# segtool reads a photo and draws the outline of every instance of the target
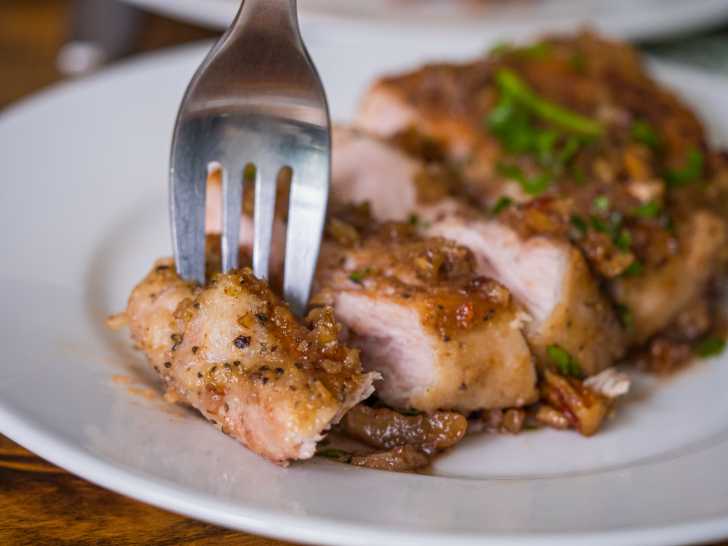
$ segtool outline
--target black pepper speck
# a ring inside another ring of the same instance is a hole
[[[251,341],[251,337],[249,336],[239,336],[234,339],[233,344],[239,349],[243,349],[249,346]]]

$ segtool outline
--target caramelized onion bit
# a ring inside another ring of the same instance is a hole
[[[411,445],[399,446],[387,451],[373,453],[365,455],[355,455],[351,457],[350,464],[373,469],[398,472],[407,472],[417,470],[426,467],[430,464],[430,457]]]
[[[460,441],[465,435],[467,428],[467,420],[463,415],[453,412],[437,412],[429,416],[424,414],[411,416],[407,416],[387,408],[371,408],[360,404],[348,412],[341,423],[341,429],[350,436],[378,449],[388,449],[407,445],[414,446],[421,451],[428,454],[451,447]]]

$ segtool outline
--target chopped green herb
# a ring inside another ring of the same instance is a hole
[[[613,234],[613,228],[607,221],[602,218],[594,216],[591,216],[590,219],[592,228],[601,233]]]
[[[723,352],[725,348],[726,342],[724,339],[710,336],[700,341],[694,349],[694,352],[701,357],[708,357],[715,356]]]
[[[522,46],[515,46],[511,43],[507,42],[501,42],[494,45],[488,52],[489,55],[499,56],[506,54],[511,54],[527,58],[538,59],[546,56],[551,52],[551,48],[550,44],[541,42]]]
[[[577,233],[578,237],[582,237],[587,234],[588,227],[586,221],[581,217],[577,215],[572,215],[570,219],[570,223],[575,229]]]
[[[595,211],[604,213],[608,211],[610,206],[610,201],[608,196],[604,195],[599,195],[593,199],[592,203],[592,207]]]
[[[572,135],[567,138],[562,148],[559,152],[557,158],[557,163],[561,165],[566,165],[576,154],[579,150],[582,144],[582,140],[577,137]]]
[[[499,163],[497,166],[498,171],[501,175],[514,180],[519,183],[523,190],[530,195],[540,195],[549,187],[552,181],[551,175],[547,173],[541,173],[529,178],[523,172],[519,167],[511,164]]]
[[[683,168],[670,170],[665,173],[665,179],[669,186],[681,186],[696,181],[702,177],[704,165],[704,158],[701,152],[693,148],[687,154]]]
[[[632,277],[639,276],[644,270],[644,265],[639,261],[635,259],[623,272],[622,275],[628,277]]]
[[[408,223],[413,226],[417,226],[419,223],[419,218],[417,214],[410,214],[409,218],[408,219]]]
[[[559,126],[563,129],[589,137],[597,137],[603,135],[603,127],[599,122],[567,109],[557,104],[551,102],[539,96],[512,70],[502,67],[496,74],[496,80],[503,94],[507,95],[543,119]]]
[[[628,331],[634,330],[634,315],[631,309],[625,305],[617,304],[616,309],[619,319],[623,327]]]
[[[536,140],[538,131],[529,120],[528,113],[518,106],[512,98],[505,95],[487,117],[487,124],[492,133],[497,136],[507,151],[511,153],[520,153],[533,152],[536,148]]]
[[[547,130],[538,132],[535,136],[535,147],[539,162],[545,166],[553,164],[555,161],[555,148],[559,135],[554,131]]]
[[[661,140],[658,134],[650,124],[641,120],[639,120],[634,122],[631,128],[631,135],[634,140],[643,144],[652,149],[656,150],[661,147]]]
[[[627,228],[622,228],[614,238],[614,243],[620,250],[627,251],[629,250],[632,244],[632,237],[630,232]]]
[[[363,280],[370,275],[371,271],[369,268],[365,268],[365,269],[354,271],[349,275],[349,279],[353,282],[358,284],[362,284]]]
[[[342,462],[348,462],[351,460],[352,454],[340,449],[334,448],[330,448],[326,447],[317,449],[316,455],[327,458],[335,460]]]
[[[574,359],[570,353],[558,345],[553,345],[547,346],[547,355],[561,375],[578,378],[583,377],[583,372],[579,363]]]
[[[551,52],[551,47],[549,43],[540,42],[521,47],[515,49],[514,53],[521,56],[532,59],[540,59],[548,56]]]
[[[513,204],[513,200],[507,196],[501,196],[494,205],[491,210],[492,214],[497,215],[504,210],[508,208]]]
[[[637,216],[643,218],[655,218],[660,214],[662,209],[659,203],[654,201],[650,201],[636,207],[633,212]]]

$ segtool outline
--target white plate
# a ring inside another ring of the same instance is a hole
[[[382,32],[392,32],[399,35],[407,31],[449,37],[459,40],[467,38],[478,40],[514,38],[537,31],[573,29],[580,25],[588,24],[608,33],[627,39],[654,39],[718,24],[728,16],[728,2],[721,0],[496,0],[478,10],[472,6],[477,2],[449,0],[299,0],[302,18],[309,23],[328,23],[322,33],[330,38],[368,40]],[[226,28],[240,2],[236,0],[128,0],[138,5],[192,21],[219,28]]]
[[[53,462],[106,487],[168,509],[222,525],[293,540],[332,544],[628,544],[673,544],[728,536],[728,396],[728,359],[701,362],[670,380],[657,382],[638,377],[636,390],[604,432],[589,440],[569,432],[541,431],[518,436],[474,436],[436,463],[433,476],[383,473],[317,460],[282,470],[256,457],[193,414],[138,393],[156,393],[156,384],[141,356],[132,350],[125,333],[109,333],[103,325],[105,315],[123,308],[129,290],[156,257],[170,253],[166,205],[166,168],[171,125],[183,87],[204,52],[197,46],[127,64],[92,79],[59,87],[8,110],[0,119],[1,318],[0,431]],[[422,50],[379,51],[314,49],[337,119],[350,114],[360,88],[379,69],[393,70],[420,60]],[[722,80],[660,64],[658,74],[685,95],[712,124],[714,135],[728,135],[728,85]],[[119,375],[132,378],[133,386],[120,381]]]

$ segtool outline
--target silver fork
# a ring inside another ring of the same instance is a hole
[[[179,110],[172,144],[170,170],[170,211],[174,254],[178,272],[183,278],[203,284],[205,276],[205,239],[204,232],[206,177],[211,164],[218,164],[222,171],[222,268],[226,272],[237,267],[241,208],[243,193],[243,172],[247,164],[255,165],[253,270],[259,278],[268,279],[276,195],[276,178],[282,168],[289,167],[292,171],[285,253],[284,296],[296,313],[302,314],[307,306],[321,240],[330,183],[330,122],[325,94],[319,77],[302,41],[298,27],[296,0],[244,0],[232,25],[208,54],[189,85]]]

